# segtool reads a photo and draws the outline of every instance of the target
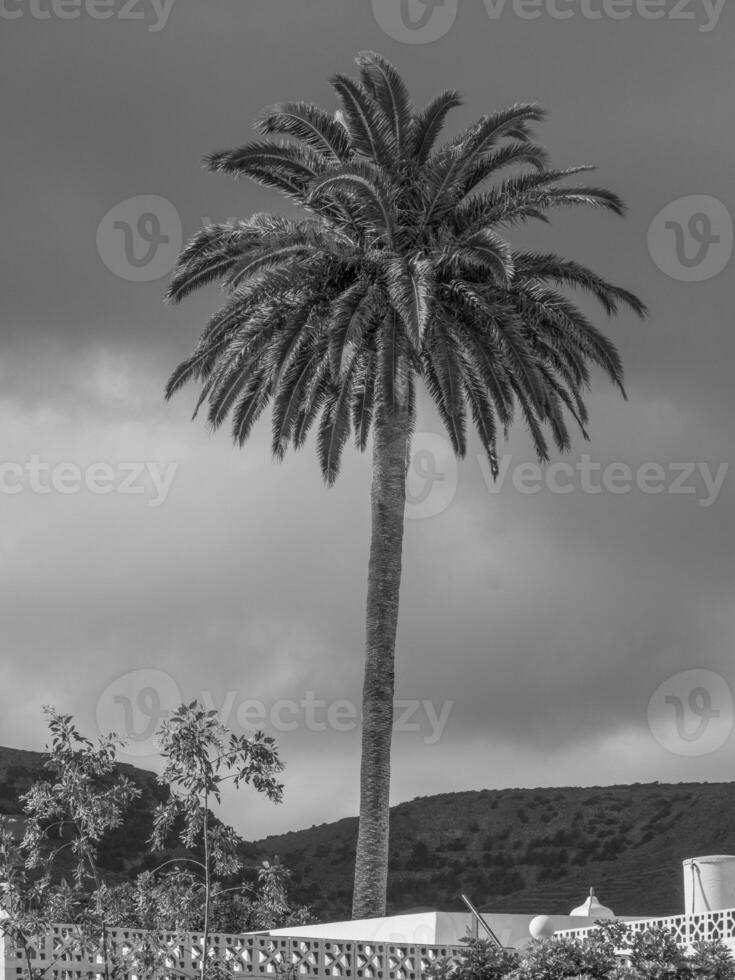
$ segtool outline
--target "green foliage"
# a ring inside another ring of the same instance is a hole
[[[239,839],[233,828],[211,820],[210,803],[221,803],[221,788],[224,781],[231,779],[236,787],[249,783],[274,802],[280,802],[283,788],[275,776],[283,769],[272,739],[257,731],[251,738],[231,732],[222,725],[216,710],[207,710],[195,701],[176,709],[170,718],[162,722],[159,733],[162,756],[167,763],[159,778],[170,790],[169,799],[157,808],[150,845],[155,849],[163,847],[177,820],[181,819],[180,842],[189,848],[202,844],[203,861],[189,860],[200,870],[203,888],[203,949],[209,950],[210,918],[213,895],[214,876],[231,876],[241,869],[238,847]],[[273,882],[269,865],[262,881],[267,892],[266,902],[273,904],[280,885]],[[276,904],[271,915],[276,921],[286,910],[286,905]],[[201,978],[205,977],[208,953],[201,960]],[[185,873],[178,869],[170,874],[175,878]]]
[[[49,932],[54,921],[73,921],[80,910],[68,885],[52,886],[48,874],[32,877],[28,866],[26,853],[18,843],[6,815],[0,819],[0,880],[4,883],[0,895],[0,930],[0,934],[13,946],[21,952],[28,980],[36,980],[40,973],[32,971],[31,959],[35,950]]]
[[[712,943],[697,942],[693,945],[694,952],[687,964],[691,977],[705,980],[735,980],[735,962],[731,953],[720,941]]]
[[[6,883],[0,895],[0,931],[25,959],[26,980],[40,980],[65,952],[98,956],[107,980],[133,973],[152,980],[171,974],[166,934],[202,930],[205,949],[212,928],[235,932],[308,922],[311,913],[305,906],[291,907],[287,894],[288,870],[277,860],[256,865],[254,883],[226,887],[241,867],[239,837],[210,813],[209,803],[221,801],[221,783],[230,778],[236,787],[247,783],[277,803],[283,791],[275,776],[282,768],[272,739],[258,733],[250,739],[227,732],[213,713],[194,703],[180,707],[158,731],[166,764],[161,780],[171,791],[157,809],[150,845],[162,849],[168,832],[178,831],[179,843],[201,854],[202,859],[183,857],[167,860],[158,870],[140,873],[135,880],[111,884],[104,880],[97,861],[100,842],[120,828],[129,807],[140,796],[140,789],[119,771],[115,753],[121,742],[114,736],[102,737],[97,747],[78,732],[71,717],[45,707],[52,742],[44,765],[52,776],[35,781],[23,796],[26,819],[25,834],[19,841],[7,816],[0,818],[0,879]],[[35,950],[57,922],[74,922],[54,960],[34,967]],[[73,855],[74,884],[53,880],[54,870],[67,851]],[[108,934],[112,925],[142,930],[121,946]],[[211,957],[201,957],[201,977],[213,978],[222,967]]]
[[[477,939],[469,939],[467,953],[462,957],[458,967],[445,961],[441,961],[426,972],[425,976],[431,980],[501,980],[506,977],[517,967],[520,956],[517,951],[498,948],[493,942]]]
[[[105,978],[109,977],[114,954],[108,943],[107,928],[111,925],[107,886],[101,878],[97,862],[99,844],[106,833],[121,826],[127,806],[141,793],[132,782],[116,771],[116,749],[122,742],[113,735],[101,737],[96,748],[90,740],[79,733],[70,715],[62,715],[49,706],[44,706],[52,741],[45,765],[54,778],[34,783],[23,799],[27,820],[22,845],[26,868],[40,872],[40,879],[31,886],[39,913],[46,917],[59,914],[58,900],[63,895],[64,909],[81,930],[76,940],[86,948],[99,949],[104,965]],[[74,858],[74,894],[65,886],[55,894],[51,892],[49,870],[57,856],[68,847]],[[87,883],[92,891],[84,891]]]
[[[425,869],[431,866],[432,859],[430,851],[425,841],[417,841],[413,846],[411,853],[406,863],[406,868],[413,871]]]
[[[553,790],[545,795],[560,810],[560,822],[546,827],[536,820],[543,807],[529,808],[526,801],[542,795],[539,791],[445,794],[396,807],[391,814],[391,850],[401,856],[401,868],[391,862],[391,907],[395,912],[426,903],[427,888],[431,889],[432,903],[445,910],[454,909],[464,867],[457,876],[434,849],[450,830],[469,838],[467,854],[488,870],[487,882],[472,897],[486,907],[533,913],[540,905],[568,911],[594,882],[613,909],[664,915],[679,913],[680,871],[675,863],[662,869],[660,854],[638,846],[642,829],[669,799],[676,823],[664,839],[671,853],[693,853],[698,849],[734,852],[735,827],[727,815],[735,805],[735,783],[699,785],[696,794],[680,784],[656,786],[655,797],[647,785]],[[254,891],[244,893],[252,899],[257,888],[257,866],[278,854],[292,872],[288,888],[323,922],[349,917],[349,896],[354,855],[356,820],[239,845],[239,856],[244,865],[242,876],[226,880],[226,888],[244,882]],[[178,841],[178,826],[173,833],[174,842],[163,853],[151,854],[147,849],[155,806],[167,797],[167,788],[157,783],[155,774],[123,765],[117,769],[136,783],[142,794],[128,806],[123,825],[106,833],[98,847],[97,865],[104,880],[114,887],[172,858],[201,858],[201,848],[186,851]],[[34,780],[52,779],[41,754],[0,748],[0,776],[16,795],[5,798],[5,811],[16,817],[22,812],[17,791],[26,792]],[[562,880],[556,873],[539,885],[536,875],[539,868],[524,864],[526,848],[534,840],[547,842],[541,846],[568,849],[570,874]],[[614,864],[598,864],[601,847],[582,830],[589,817],[594,834],[599,828],[597,810],[601,808],[608,820],[619,814],[617,822],[603,828],[611,834],[601,844],[620,833],[629,843],[613,855]],[[69,847],[59,853],[50,869],[52,886],[73,878],[74,860]],[[430,853],[427,868],[407,869],[406,862],[417,839],[425,842]],[[496,877],[496,869],[504,866],[526,879],[504,894],[507,883]],[[514,813],[521,803],[531,818],[527,828],[518,828]],[[474,819],[484,828],[473,840],[466,827]],[[233,921],[247,923],[247,901],[243,912],[233,912]],[[23,833],[23,818],[12,824],[16,836]],[[583,805],[593,792],[597,803],[588,808]],[[648,878],[652,868],[665,877]],[[313,850],[322,841],[321,858]]]
[[[603,934],[597,935],[593,934],[590,938],[582,941],[563,938],[548,940],[534,940],[523,949],[517,967],[508,974],[509,980],[537,980],[542,977],[546,980],[564,980],[569,977],[584,977],[590,980],[604,980],[609,977],[617,967],[615,948],[611,939]]]
[[[390,823],[391,854],[401,856],[400,866],[391,859],[389,911],[397,913],[425,903],[430,892],[432,904],[446,911],[463,908],[455,901],[471,862],[486,870],[485,880],[469,895],[485,909],[534,913],[541,907],[567,911],[596,883],[606,903],[617,911],[645,911],[657,916],[679,913],[680,868],[673,862],[662,867],[660,854],[636,847],[641,829],[659,808],[661,799],[671,799],[676,824],[664,841],[672,853],[693,853],[700,848],[729,851],[735,850],[735,826],[727,816],[735,805],[735,784],[703,784],[694,795],[682,791],[682,785],[659,786],[653,801],[650,786],[618,786],[614,787],[511,791],[500,794],[478,791],[428,797],[392,808]],[[345,852],[341,842],[356,835],[356,821],[342,821],[337,824],[265,839],[257,844],[253,857],[261,859],[277,853],[303,874],[298,883],[299,892],[309,888],[307,900],[322,921],[338,920],[350,916],[350,906],[336,896],[349,889],[353,860],[333,862]],[[526,864],[527,850],[533,844],[553,857],[551,864]],[[437,851],[442,842],[455,836],[468,840],[464,852]],[[424,841],[429,853],[425,868],[411,860],[414,843]],[[545,825],[540,818],[550,803],[559,811],[553,823]],[[529,823],[520,827],[515,813],[521,805],[528,815]],[[474,820],[483,828],[481,833],[473,836],[469,829]],[[289,856],[300,851],[309,858],[298,862]],[[497,874],[504,867],[514,879]],[[585,807],[592,793],[597,803]],[[536,809],[527,805],[536,796]],[[548,868],[540,882],[538,872]]]
[[[237,839],[233,830],[218,823],[209,825],[209,802],[221,803],[221,784],[231,778],[236,786],[250,783],[274,802],[280,802],[283,788],[274,777],[282,768],[274,747],[274,740],[258,732],[251,738],[230,733],[219,721],[215,710],[207,711],[196,702],[179,708],[170,719],[162,722],[160,730],[161,754],[166,761],[166,765],[158,780],[170,790],[169,799],[157,807],[150,845],[161,850],[177,819],[182,817],[182,828],[179,835],[180,842],[189,848],[202,841],[208,848],[214,870],[220,874],[229,874],[239,869],[240,863],[237,854]]]
[[[658,928],[652,928],[633,934],[624,923],[605,921],[597,924],[601,927],[582,940],[559,937],[532,941],[519,951],[499,949],[487,941],[474,939],[468,940],[468,949],[457,964],[439,963],[424,975],[431,980],[575,980],[735,980],[735,959],[720,942],[696,944],[691,955],[685,955],[669,932]]]
[[[264,861],[258,871],[258,880],[259,886],[255,899],[250,905],[248,923],[248,930],[268,930],[281,926],[301,926],[310,920],[310,911],[306,906],[292,907],[287,896],[287,883],[290,873],[276,858],[272,862]]]
[[[63,716],[47,705],[44,709],[52,739],[46,765],[54,779],[35,783],[22,798],[27,819],[24,842],[29,868],[45,867],[65,848],[70,848],[75,860],[74,875],[79,888],[91,876],[96,888],[100,887],[96,850],[107,831],[121,826],[127,806],[140,794],[140,790],[126,777],[116,773],[116,748],[123,743],[113,735],[100,738],[98,747],[78,732],[70,715]],[[49,853],[46,844],[55,838],[62,842]]]
[[[372,425],[408,410],[408,426],[414,422],[416,381],[421,378],[458,455],[465,455],[468,427],[474,427],[496,473],[498,440],[517,414],[525,421],[539,459],[549,459],[548,435],[560,451],[570,447],[566,415],[585,432],[589,366],[598,366],[622,391],[622,367],[615,347],[562,292],[568,288],[587,293],[611,316],[626,306],[642,316],[646,309],[636,297],[572,260],[510,247],[508,230],[530,219],[544,220],[557,207],[592,207],[621,215],[625,207],[615,193],[586,184],[569,186],[566,181],[592,167],[549,169],[546,151],[533,138],[532,127],[546,116],[537,105],[521,104],[485,115],[443,145],[438,142],[448,112],[459,104],[457,92],[444,92],[424,109],[415,107],[398,72],[379,54],[358,54],[359,80],[337,74],[331,79],[340,113],[304,103],[280,104],[266,111],[257,126],[263,139],[207,157],[209,171],[245,178],[279,192],[300,209],[292,218],[269,213],[201,230],[182,251],[167,296],[176,303],[201,287],[221,280],[228,298],[206,326],[196,349],[174,372],[166,389],[169,397],[191,381],[201,387],[198,407],[208,404],[208,420],[215,428],[230,417],[234,441],[244,444],[261,414],[272,404],[272,449],[279,460],[290,446],[300,448],[315,425],[322,473],[329,484],[335,480],[349,435],[363,451]]]

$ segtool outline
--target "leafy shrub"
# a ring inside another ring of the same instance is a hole
[[[582,940],[562,937],[532,941],[520,951],[498,949],[486,940],[468,939],[468,949],[457,965],[445,962],[436,965],[423,975],[430,980],[572,980],[710,980],[735,980],[735,960],[721,942],[696,944],[692,955],[686,956],[668,931],[655,927],[633,935],[625,924],[616,922],[601,922],[599,928]]]
[[[475,939],[469,941],[467,954],[462,959],[458,967],[443,961],[437,964],[424,975],[431,980],[479,980],[499,980],[508,976],[517,965],[519,957],[517,952],[499,949],[491,942]]]
[[[210,931],[236,932],[269,929],[279,925],[301,925],[311,917],[307,907],[291,908],[285,889],[289,873],[278,860],[262,862],[249,880],[238,853],[239,837],[211,813],[211,804],[220,802],[220,783],[231,777],[236,787],[248,783],[277,803],[282,790],[274,775],[282,769],[272,740],[257,732],[252,738],[234,735],[221,725],[216,714],[194,702],[180,707],[159,729],[161,753],[167,765],[158,779],[167,789],[157,808],[150,837],[151,863],[160,865],[137,875],[136,881],[113,885],[104,880],[98,858],[101,844],[108,834],[121,828],[128,811],[140,796],[140,789],[118,771],[116,751],[121,742],[113,735],[100,738],[98,747],[77,731],[71,716],[45,708],[52,740],[45,766],[52,776],[35,781],[22,798],[26,820],[23,838],[18,841],[6,817],[0,818],[0,906],[0,933],[18,950],[25,980],[37,980],[48,971],[32,965],[36,949],[55,922],[75,923],[64,942],[70,955],[97,955],[104,980],[135,974],[153,980],[170,974],[165,932],[202,931],[205,948]],[[74,883],[53,884],[52,874],[69,849]],[[145,930],[125,945],[109,934],[110,925]],[[176,833],[179,856],[159,863],[168,834]],[[216,957],[201,960],[201,980],[212,980],[219,969]],[[108,857],[114,859],[119,852],[108,846]]]
[[[415,871],[425,869],[431,866],[431,854],[425,841],[417,841],[413,846],[411,853],[406,863],[407,870]]]

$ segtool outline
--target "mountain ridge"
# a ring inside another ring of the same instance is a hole
[[[669,915],[683,913],[683,859],[711,853],[735,853],[735,783],[653,783],[644,784],[465,791],[418,798],[392,807],[388,900],[390,913],[428,906],[445,911],[465,910],[459,894],[465,891],[480,909],[504,912],[566,914],[585,899],[592,885],[603,903],[622,915]],[[301,888],[325,918],[349,918],[351,880],[358,818],[345,819],[261,839],[250,845],[259,853],[277,853],[292,872],[295,888]],[[317,883],[320,898],[313,901]]]
[[[466,892],[481,909],[507,912],[565,914],[582,901],[594,885],[602,903],[625,915],[669,915],[683,912],[682,859],[713,853],[735,853],[735,782],[688,782],[576,787],[486,789],[419,797],[392,807],[388,909],[392,914],[426,906],[445,911],[464,910],[459,893]],[[279,857],[291,871],[291,892],[299,904],[308,904],[321,921],[349,918],[358,818],[347,818],[242,843],[241,856],[245,862]],[[108,835],[100,852],[100,865],[113,881],[128,878],[158,863],[146,848],[154,805],[167,794],[153,773],[124,763],[119,767],[141,787],[142,794],[120,830]],[[43,771],[43,753],[0,747],[0,812],[13,816],[22,812],[18,798]]]

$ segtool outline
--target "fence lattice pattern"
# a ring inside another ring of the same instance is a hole
[[[358,980],[419,980],[432,965],[444,959],[457,960],[464,947],[352,941],[305,938],[222,934],[210,936],[210,953],[234,975],[245,977],[275,977],[287,973],[300,978]],[[30,967],[43,970],[46,980],[103,980],[102,957],[79,951],[74,942],[74,926],[60,925],[53,926],[53,932],[32,952]],[[196,977],[201,963],[202,936],[194,933],[185,935],[170,933],[162,936],[166,949],[163,959],[158,959],[164,976],[171,980]],[[28,964],[24,950],[12,948],[5,940],[4,955],[0,955],[0,980],[20,980],[28,974]],[[119,928],[108,930],[108,941],[127,954],[144,947],[148,933],[141,930]],[[141,980],[142,972],[130,971],[126,980]]]
[[[688,947],[699,941],[713,941],[718,940],[731,942],[735,941],[735,908],[698,914],[650,918],[625,922],[632,933],[638,933],[652,927],[664,928],[670,932],[681,946]],[[581,939],[590,934],[597,927],[591,926],[586,928],[560,931],[557,935]]]

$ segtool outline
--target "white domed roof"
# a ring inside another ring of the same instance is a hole
[[[588,917],[594,919],[614,918],[615,914],[612,910],[600,904],[595,895],[594,888],[590,888],[590,894],[586,901],[581,905],[573,909],[570,913],[571,916]]]

